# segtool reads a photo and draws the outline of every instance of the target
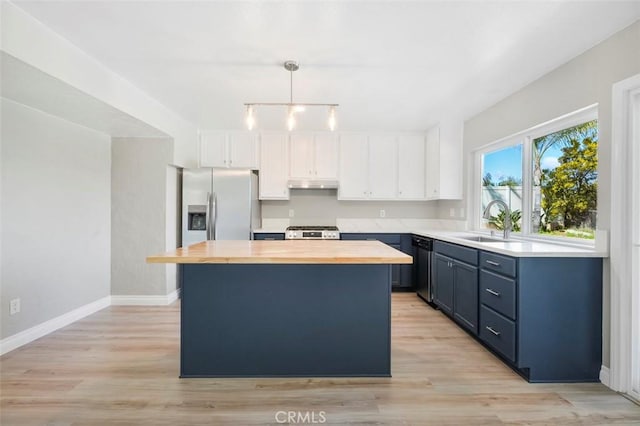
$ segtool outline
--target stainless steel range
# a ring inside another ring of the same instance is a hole
[[[340,236],[339,229],[335,226],[290,226],[286,228],[285,239],[289,240],[308,239],[322,239],[339,240]]]

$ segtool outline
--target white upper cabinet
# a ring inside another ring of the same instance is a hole
[[[339,187],[338,198],[345,200],[367,199],[376,200],[425,200],[425,139],[423,134],[415,133],[392,134],[388,133],[372,133],[370,134],[344,134],[340,136]]]
[[[337,157],[337,139],[334,133],[296,133],[290,135],[290,178],[318,179],[336,179],[337,175],[338,162]]]
[[[228,134],[228,151],[229,167],[257,169],[258,167],[258,137],[256,133],[250,132],[232,132]]]
[[[369,148],[367,134],[341,134],[339,145],[339,180],[338,199],[367,199],[369,196],[369,185],[368,180],[369,156],[368,152]]]
[[[445,123],[431,129],[427,132],[426,143],[426,196],[428,200],[447,199],[462,199],[462,136],[463,122],[457,122]]]
[[[200,162],[199,160],[200,167],[227,167],[227,135],[223,132],[202,132],[200,136]]]
[[[369,136],[369,166],[368,170],[369,178],[369,198],[387,200],[396,198],[398,194],[397,176],[398,170],[398,153],[397,136],[390,134],[373,134]]]
[[[289,155],[288,150],[288,133],[262,133],[260,136],[260,161],[259,184],[259,199],[285,200],[289,199],[288,178]]]
[[[314,158],[314,137],[312,133],[297,133],[290,135],[290,176],[293,178],[313,178],[315,173]]]
[[[200,148],[200,166],[205,167],[228,168],[228,167],[258,169],[257,142],[257,134],[250,132],[218,132],[206,131],[201,133]]]
[[[398,198],[409,200],[423,200],[426,198],[425,185],[425,138],[424,134],[417,134],[410,133],[400,135],[398,139]]]
[[[332,132],[329,133],[315,134],[314,140],[315,144],[314,151],[314,156],[316,177],[322,179],[337,179],[338,173],[338,139],[336,134]]]

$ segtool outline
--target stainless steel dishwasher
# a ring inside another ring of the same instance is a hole
[[[432,261],[433,240],[429,238],[417,236],[413,236],[412,240],[412,244],[414,248],[415,256],[416,290],[417,294],[424,300],[431,305],[435,307],[433,303],[433,292]]]

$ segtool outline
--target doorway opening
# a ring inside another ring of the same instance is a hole
[[[613,89],[612,169],[611,249],[610,253],[611,301],[610,305],[611,319],[611,350],[609,387],[623,393],[640,403],[640,224],[638,220],[640,216],[640,74],[614,84]]]

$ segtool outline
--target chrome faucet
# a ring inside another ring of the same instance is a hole
[[[511,213],[509,207],[503,200],[495,199],[488,203],[483,213],[483,219],[490,219],[491,217],[490,211],[491,207],[495,204],[502,206],[505,216],[504,222],[503,239],[508,240],[510,236],[511,230],[512,232]]]

